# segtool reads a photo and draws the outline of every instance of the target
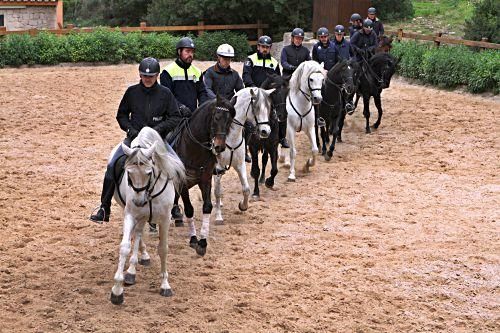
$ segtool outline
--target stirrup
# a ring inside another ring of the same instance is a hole
[[[351,103],[346,103],[345,108],[346,112],[348,115],[352,115],[354,113],[355,109],[353,104]]]
[[[92,213],[89,218],[90,221],[100,224],[103,224],[103,222],[109,222],[109,219],[110,213],[106,213],[106,210],[101,206],[97,206],[92,212]],[[102,212],[102,216],[100,214],[101,210]]]
[[[317,120],[317,124],[319,128],[327,126],[326,125],[326,121],[321,117],[320,116]]]

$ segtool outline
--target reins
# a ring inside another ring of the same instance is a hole
[[[299,117],[300,121],[300,126],[297,132],[301,132],[303,124],[303,119],[312,111],[313,107],[313,103],[311,100],[312,96],[312,92],[317,90],[321,90],[321,88],[314,88],[314,89],[310,86],[310,82],[309,79],[312,74],[318,73],[323,74],[319,71],[315,71],[310,74],[307,80],[308,84],[308,87],[311,94],[306,94],[303,90],[299,88],[299,91],[303,94],[307,101],[311,103],[311,105],[309,109],[304,115],[300,114],[294,105],[293,104],[290,95],[288,95],[288,97],[290,104],[295,112]]]

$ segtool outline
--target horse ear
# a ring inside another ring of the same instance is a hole
[[[250,89],[250,93],[253,99],[253,96],[254,98],[256,94],[255,93],[253,89]]]
[[[154,141],[152,145],[144,152],[144,155],[147,156],[145,157],[149,159],[153,156],[152,155],[156,148],[157,141]]]
[[[121,146],[123,151],[124,151],[125,155],[130,156],[134,151],[135,150],[129,147],[125,144],[122,142]]]
[[[264,90],[264,93],[268,96],[272,94],[276,89],[274,88],[272,89]]]
[[[233,96],[231,100],[230,101],[231,105],[234,106],[235,106],[235,105],[237,102],[237,96]]]

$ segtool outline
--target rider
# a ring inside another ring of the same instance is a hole
[[[311,60],[309,51],[306,47],[302,45],[304,38],[304,30],[300,28],[294,28],[291,34],[291,44],[286,46],[282,49],[281,56],[281,64],[283,68],[283,78],[289,79],[293,73],[300,64],[305,61]]]
[[[358,62],[361,62],[363,59],[368,60],[374,53],[377,46],[377,37],[373,29],[373,22],[369,19],[365,19],[363,23],[363,29],[355,34],[350,40],[351,46],[355,52],[355,57]]]
[[[275,58],[271,56],[272,38],[266,35],[262,35],[258,40],[257,45],[257,52],[249,56],[245,62],[243,68],[243,80],[246,87],[260,87],[267,78],[267,74],[273,74],[281,75],[280,67],[278,62]],[[279,121],[279,137],[280,143],[283,148],[289,148],[289,145],[286,139],[286,118]]]
[[[370,7],[368,10],[368,19],[372,20],[373,24],[373,29],[377,36],[380,37],[384,35],[384,28],[383,24],[376,15],[377,13],[375,8],[374,7]]]
[[[140,82],[128,88],[125,93],[120,103],[116,118],[121,129],[125,131],[127,135],[123,142],[128,146],[143,127],[148,126],[156,130],[163,138],[179,124],[181,117],[176,100],[171,91],[157,83],[157,79],[160,71],[160,64],[155,58],[145,58],[140,63],[139,68]],[[104,179],[101,197],[101,204],[97,212],[90,216],[90,220],[100,223],[109,221],[111,202],[115,189],[115,184],[113,171],[115,163],[124,153],[120,144],[118,148],[111,159],[108,163]]]
[[[356,13],[352,14],[350,21],[351,24],[349,28],[349,35],[351,39],[354,35],[354,34],[362,29],[362,22],[363,20],[360,14]]]
[[[219,95],[229,100],[233,97],[235,93],[243,88],[243,83],[241,78],[237,71],[233,70],[230,66],[232,58],[234,58],[235,54],[233,47],[228,44],[222,44],[217,49],[217,63],[206,70],[203,76],[203,80],[208,92],[214,95],[220,94]]]
[[[317,32],[317,36],[320,41],[313,46],[312,55],[312,59],[319,63],[323,63],[324,69],[328,71],[333,67],[338,60],[338,54],[337,49],[334,44],[329,38],[329,30],[325,27],[320,27]]]
[[[353,55],[352,50],[350,44],[350,42],[344,38],[345,34],[345,29],[343,25],[339,25],[335,26],[335,36],[334,45],[337,51],[338,56],[339,60],[349,60]]]
[[[202,79],[202,71],[192,64],[195,52],[195,45],[192,39],[188,37],[182,37],[176,45],[177,59],[165,67],[160,76],[160,83],[170,89],[176,98],[183,116],[189,117],[199,105],[210,99],[216,97],[208,92]]]

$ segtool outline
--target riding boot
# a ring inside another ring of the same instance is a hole
[[[114,180],[106,176],[104,179],[101,197],[101,205],[96,214],[92,214],[90,217],[90,220],[100,223],[109,221],[111,202],[115,189],[115,184]]]
[[[287,122],[285,121],[281,122],[279,122],[279,132],[278,130],[279,136],[279,140],[282,147],[283,148],[290,148],[289,144],[286,138],[286,136]]]

